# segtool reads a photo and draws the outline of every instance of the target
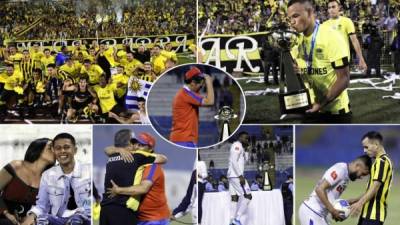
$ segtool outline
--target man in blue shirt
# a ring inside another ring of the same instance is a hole
[[[66,46],[62,46],[61,48],[61,52],[59,52],[56,56],[56,66],[61,66],[65,63],[66,59],[70,57],[68,54],[68,51]]]

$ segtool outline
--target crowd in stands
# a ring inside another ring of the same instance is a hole
[[[210,34],[239,34],[264,31],[275,24],[286,21],[286,15],[288,0],[246,0],[230,1],[219,0],[215,1],[199,1],[199,29],[204,29],[207,25],[209,19],[211,23],[207,33]],[[377,25],[381,31],[392,31],[395,27],[395,25],[400,18],[400,3],[395,0],[385,0],[387,1],[377,0],[373,1],[369,0],[354,0],[346,1],[340,0],[343,6],[342,14],[352,19],[356,26],[361,31],[364,24],[371,22]],[[327,1],[323,0],[315,0],[316,6],[317,18],[321,23],[328,19],[327,5]]]
[[[80,38],[127,36],[152,35],[185,34],[194,34],[196,26],[196,9],[190,0],[179,1],[143,0],[127,1],[103,1],[87,0],[83,1],[67,0],[46,1],[46,0],[30,1],[10,1],[2,2],[0,9],[0,36],[4,39],[34,40]]]

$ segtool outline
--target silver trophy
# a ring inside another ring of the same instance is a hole
[[[311,103],[310,96],[308,92],[305,87],[304,82],[300,75],[296,74],[294,70],[293,65],[294,61],[290,53],[290,49],[297,45],[298,39],[299,34],[294,31],[290,30],[288,26],[284,22],[272,28],[270,33],[268,35],[268,42],[273,46],[277,47],[280,51],[280,70],[281,74],[280,81],[279,98],[281,114],[300,114],[304,113],[307,109],[311,108]]]
[[[223,123],[220,135],[219,141],[223,141],[227,139],[230,135],[231,134],[230,127],[229,123],[231,119],[234,119],[238,117],[238,115],[234,113],[234,110],[228,106],[223,106],[223,107],[219,109],[218,114],[213,117],[217,120],[223,121],[221,122]]]

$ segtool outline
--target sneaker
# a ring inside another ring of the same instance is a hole
[[[17,111],[13,110],[8,110],[8,113],[17,117],[21,116],[20,115]]]
[[[232,222],[233,225],[242,225],[242,222],[241,224],[240,220],[235,218]]]

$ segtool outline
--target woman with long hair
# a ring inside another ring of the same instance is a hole
[[[51,140],[47,138],[40,138],[31,142],[26,151],[24,160],[13,160],[0,170],[0,225],[11,225],[20,224],[24,219],[28,210],[35,204],[42,173],[55,164],[55,157],[51,147]]]

